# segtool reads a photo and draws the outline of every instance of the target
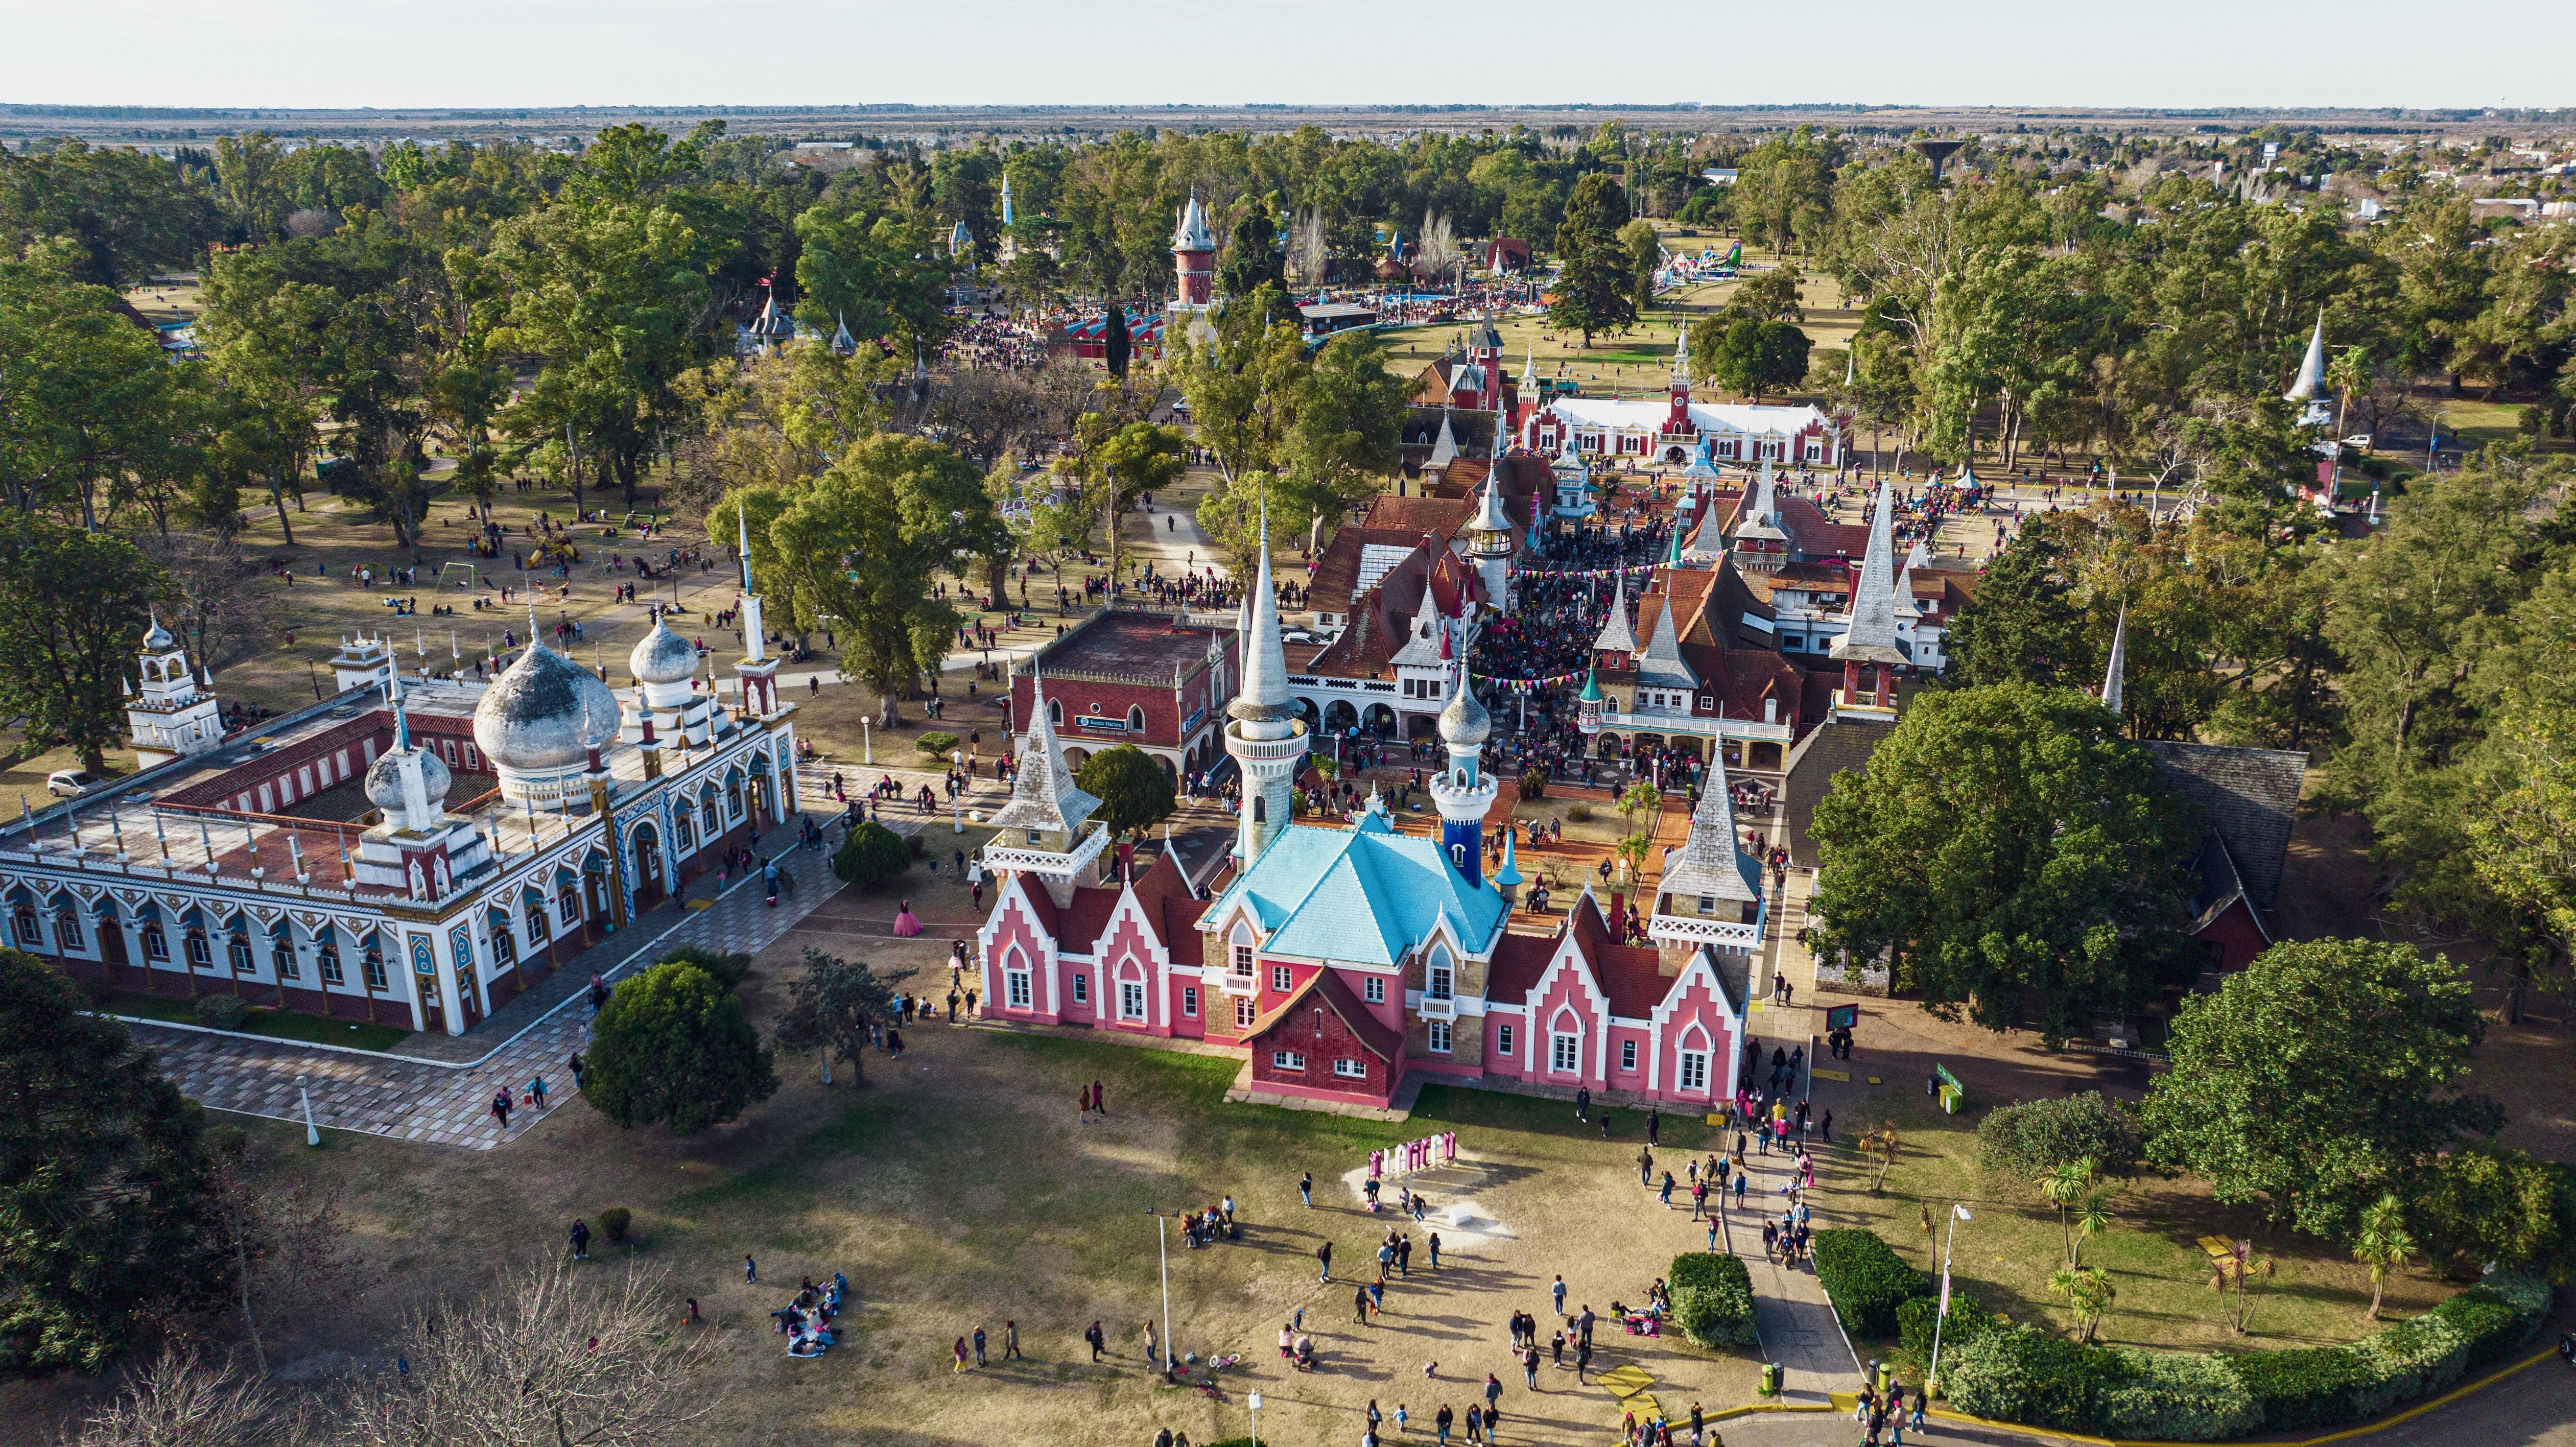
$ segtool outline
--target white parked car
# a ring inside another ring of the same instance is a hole
[[[103,785],[106,781],[84,770],[68,769],[55,771],[48,775],[46,787],[50,793],[59,796],[78,797]]]

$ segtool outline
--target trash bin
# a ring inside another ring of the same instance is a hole
[[[1875,1365],[1874,1380],[1875,1390],[1880,1397],[1885,1398],[1893,1382],[1893,1369],[1891,1364],[1878,1361]]]
[[[1766,1363],[1762,1369],[1759,1391],[1762,1396],[1772,1396],[1780,1393],[1783,1371],[1782,1363]]]

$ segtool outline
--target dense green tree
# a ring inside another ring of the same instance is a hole
[[[1132,745],[1123,744],[1093,753],[1076,773],[1077,785],[1102,801],[1094,817],[1117,834],[1141,837],[1145,830],[1170,816],[1176,804],[1174,783],[1166,765]]]
[[[1640,217],[1626,223],[1618,233],[1618,239],[1627,256],[1630,304],[1640,316],[1652,308],[1654,301],[1654,279],[1663,259],[1663,243],[1652,222]]]
[[[1619,185],[1604,173],[1585,176],[1566,202],[1564,217],[1554,240],[1560,267],[1548,313],[1551,328],[1580,333],[1586,350],[1595,335],[1634,325],[1638,315],[1634,300],[1634,259],[1617,234],[1629,219],[1627,200]]]
[[[2262,1202],[2271,1217],[2328,1240],[2344,1240],[2365,1207],[2389,1190],[2411,1194],[2435,1153],[2500,1128],[2504,1116],[2494,1100],[2461,1090],[2485,1026],[2458,966],[2399,942],[2337,939],[2276,944],[2213,993],[2188,999],[2170,1032],[2171,1071],[2155,1079],[2145,1105],[2150,1159],[2205,1175],[2222,1203]]]
[[[1285,444],[1286,467],[1274,498],[1286,515],[1335,524],[1377,494],[1397,469],[1400,427],[1409,409],[1411,381],[1387,367],[1385,348],[1373,334],[1347,331],[1319,348],[1303,374]]]
[[[583,1095],[604,1115],[622,1127],[657,1123],[682,1136],[734,1118],[778,1089],[771,1053],[744,1015],[741,1001],[693,963],[661,964],[617,985],[593,1021]]]
[[[0,1026],[10,1044],[0,1055],[0,1084],[12,1106],[0,1122],[0,1226],[0,1366],[19,1372],[66,1368],[94,1372],[108,1365],[150,1316],[219,1304],[225,1276],[212,1216],[211,1166],[202,1144],[202,1117],[118,1021],[96,1014],[74,983],[25,952],[0,948]]]
[[[844,324],[855,338],[889,340],[903,360],[924,356],[946,333],[947,266],[937,258],[943,253],[921,224],[897,214],[819,205],[798,215],[793,226],[801,246],[794,268],[800,291],[796,312],[806,325],[827,337]]]
[[[2076,591],[2080,581],[2065,514],[2046,514],[2030,519],[2003,549],[1990,558],[1976,588],[1944,637],[1942,685],[1963,688],[2018,681],[2056,688],[2098,687],[2102,672]]]
[[[148,608],[169,593],[169,577],[129,542],[113,532],[84,530],[41,515],[0,514],[0,614],[12,622],[0,635],[0,709],[23,717],[28,741],[44,746],[68,746],[78,751],[86,768],[103,772],[105,749],[122,744],[128,734],[121,685],[148,620]]]
[[[26,260],[0,259],[0,376],[0,480],[10,505],[22,512],[43,508],[78,518],[85,526],[99,526],[128,478],[161,465],[170,440],[177,374],[166,362],[151,333],[127,320],[113,291],[74,280],[67,267],[69,254],[60,246],[39,245]]]
[[[2194,810],[2166,787],[2154,757],[2118,736],[2118,719],[2082,693],[2009,683],[1917,695],[1860,774],[1840,773],[1813,818],[1821,863],[1814,902],[1817,952],[1891,961],[1898,981],[1919,989],[1934,1013],[2003,1031],[2031,1015],[2044,1038],[2055,1042],[2086,1029],[2097,1015],[2135,1007],[2187,972],[2180,905],[2190,890],[2183,868],[2198,834]]]
[[[2449,1263],[2475,1271],[2490,1268],[2533,1272],[2558,1285],[2576,1284],[2576,1172],[2564,1165],[2540,1160],[2523,1150],[2477,1140],[2435,1157],[2419,1187],[2411,1214],[2435,1252]]]
[[[32,244],[61,241],[68,247],[67,273],[73,281],[120,291],[157,272],[189,266],[218,234],[213,200],[161,157],[130,147],[98,147],[73,137],[42,153],[0,152],[0,259],[15,259]]]
[[[1123,380],[1127,374],[1133,347],[1132,338],[1123,301],[1113,301],[1107,309],[1103,334],[1104,364],[1111,377]]]
[[[1788,390],[1806,379],[1812,343],[1801,327],[1788,322],[1714,318],[1695,325],[1693,353],[1707,377],[1724,388],[1755,399]]]
[[[804,974],[790,986],[790,1000],[773,1027],[774,1048],[789,1053],[818,1052],[824,1082],[831,1083],[830,1066],[835,1057],[851,1066],[858,1084],[865,1085],[864,1056],[871,1025],[890,1023],[899,1015],[895,986],[917,974],[912,968],[880,973],[866,962],[843,959],[810,946],[803,951]]]
[[[832,858],[836,877],[866,888],[909,871],[913,857],[911,847],[904,838],[876,821],[868,819],[848,831]]]
[[[1219,294],[1228,297],[1247,297],[1264,284],[1285,290],[1284,255],[1277,246],[1277,228],[1267,208],[1256,203],[1234,224],[1217,267],[1216,283]]]

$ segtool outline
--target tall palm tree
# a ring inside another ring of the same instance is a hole
[[[2105,1205],[2103,1196],[2097,1195],[2088,1199],[2075,1221],[2076,1238],[2073,1264],[2080,1264],[2081,1245],[2092,1236],[2107,1231],[2114,1218]]]
[[[2050,1291],[2067,1301],[2076,1318],[2081,1343],[2089,1343],[2093,1340],[2098,1323],[2118,1293],[2107,1272],[2098,1267],[2061,1269],[2053,1273],[2048,1282]]]
[[[2362,1213],[2360,1229],[2352,1248],[2352,1255],[2368,1267],[2374,1293],[2365,1320],[2377,1320],[2381,1308],[2386,1278],[2389,1273],[2406,1265],[2417,1253],[2417,1244],[2404,1223],[2402,1202],[2393,1194],[2386,1194]]]
[[[2042,1177],[2038,1184],[2039,1191],[2056,1209],[2060,1217],[2069,1267],[2078,1265],[2078,1254],[2068,1214],[2093,1188],[2099,1170],[2095,1158],[2086,1157],[2078,1161],[2061,1164]]]

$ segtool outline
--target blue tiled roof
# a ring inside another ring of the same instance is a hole
[[[1281,954],[1391,967],[1444,918],[1452,935],[1471,949],[1483,946],[1505,909],[1503,899],[1488,883],[1471,887],[1443,860],[1437,840],[1376,830],[1291,826],[1221,895],[1205,917],[1220,918],[1240,902],[1247,902],[1269,936],[1264,949]]]

